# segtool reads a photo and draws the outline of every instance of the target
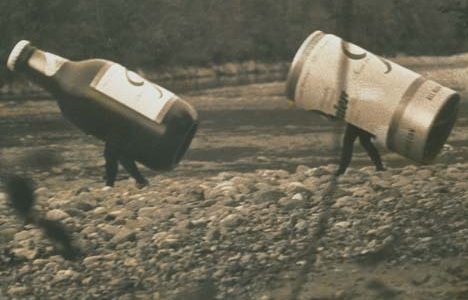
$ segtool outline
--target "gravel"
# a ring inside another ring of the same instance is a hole
[[[258,170],[251,172],[222,172],[215,176],[199,179],[158,176],[152,179],[151,186],[138,191],[131,181],[119,183],[116,188],[108,189],[91,185],[69,190],[63,189],[55,193],[40,185],[36,191],[40,207],[47,218],[63,222],[72,232],[76,245],[82,248],[84,256],[76,261],[66,260],[59,256],[53,244],[34,226],[20,224],[2,200],[1,210],[8,213],[0,214],[0,276],[1,296],[17,298],[33,295],[38,298],[52,299],[64,296],[71,298],[128,299],[132,298],[183,299],[184,295],[202,299],[269,299],[268,291],[272,284],[281,282],[281,274],[300,272],[310,258],[306,252],[309,245],[316,244],[315,255],[316,270],[338,261],[368,265],[376,262],[387,266],[440,261],[444,258],[466,256],[468,252],[468,228],[467,163],[456,163],[451,165],[411,166],[378,172],[369,167],[351,169],[339,179],[332,193],[332,204],[328,207],[323,205],[324,193],[329,187],[334,165],[312,168],[300,164],[294,172],[283,170]],[[316,242],[316,230],[320,217],[327,215],[326,233]],[[461,270],[460,281],[467,282],[466,272]]]

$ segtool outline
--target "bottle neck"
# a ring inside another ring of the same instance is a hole
[[[54,75],[58,72],[65,62],[68,62],[68,60],[59,56],[41,50],[32,46],[26,41],[20,41],[10,54],[7,64],[7,66],[10,70],[21,73],[27,76],[29,79],[38,84],[50,92],[54,93],[57,89],[57,85],[60,81],[58,77]]]
[[[23,50],[20,55],[15,65],[15,70],[27,73],[31,73],[35,76],[46,77],[53,77],[62,66],[62,65],[69,60],[54,54],[47,52],[41,50],[29,45],[27,45]]]

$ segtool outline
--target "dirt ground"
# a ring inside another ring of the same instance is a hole
[[[293,171],[300,165],[312,167],[336,163],[338,156],[343,124],[331,122],[313,114],[289,107],[284,95],[284,82],[229,87],[191,92],[180,95],[194,105],[200,114],[201,126],[184,160],[175,171],[162,174],[140,167],[149,178],[157,176],[175,178],[203,178],[227,171],[248,172],[260,169],[283,169]],[[103,176],[102,142],[83,134],[63,120],[55,103],[51,99],[25,101],[0,102],[0,165],[7,170],[26,171],[42,186],[58,192],[65,187],[71,189],[86,185],[93,187],[103,187]],[[468,288],[459,281],[452,280],[454,266],[465,266],[468,270],[468,252],[461,257],[437,259],[429,263],[363,267],[340,261],[325,265],[317,264],[315,272],[309,274],[302,292],[308,299],[468,299]],[[466,162],[468,151],[468,106],[465,98],[458,122],[448,141],[450,151],[442,152],[436,163],[447,165]],[[294,274],[285,271],[281,281],[272,283],[270,291],[259,295],[259,299],[287,299],[291,296]],[[386,165],[391,169],[415,163],[380,148]],[[357,142],[351,167],[356,168],[372,164]],[[42,164],[54,163],[55,167],[50,170],[43,169]],[[120,178],[126,178],[126,174],[121,171]],[[405,297],[400,294],[400,290],[405,290]]]
[[[199,176],[210,175],[225,171],[245,171],[263,168],[280,168],[292,170],[298,165],[318,166],[338,162],[343,124],[339,122],[331,122],[312,113],[289,107],[284,95],[284,83],[278,83],[258,84],[239,87],[229,87],[198,91],[180,95],[186,100],[193,104],[199,112],[201,124],[193,143],[184,160],[176,170],[166,174],[168,176]],[[0,102],[0,124],[2,131],[0,142],[3,163],[11,162],[18,163],[18,158],[32,151],[43,150],[61,157],[68,163],[87,160],[84,178],[97,180],[101,171],[98,166],[100,161],[102,143],[94,138],[86,136],[65,121],[60,115],[59,109],[51,99],[41,100]],[[467,146],[467,110],[468,104],[464,101],[459,114],[459,119],[448,141],[451,146],[463,148]],[[390,167],[402,166],[414,163],[394,153],[389,152],[380,147],[385,163]],[[352,166],[356,167],[368,165],[370,161],[357,142]],[[435,163],[448,163],[462,159],[441,155]],[[147,174],[157,174],[146,169]]]

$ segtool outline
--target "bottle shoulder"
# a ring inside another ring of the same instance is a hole
[[[64,65],[69,69],[99,69],[108,65],[114,64],[114,62],[108,60],[102,59],[84,59],[86,60],[72,61],[74,60],[67,61]]]
[[[64,81],[69,83],[73,85],[89,84],[92,80],[99,72],[102,69],[114,63],[108,60],[100,59],[85,59],[87,60],[75,61],[67,61],[61,68],[57,73],[57,77]]]

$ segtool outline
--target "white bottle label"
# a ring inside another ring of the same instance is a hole
[[[113,65],[99,73],[91,83],[91,87],[109,97],[130,108],[148,118],[160,124],[169,109],[171,100],[176,97],[173,93],[157,85],[146,80],[134,72],[128,70],[124,67],[118,64]]]

